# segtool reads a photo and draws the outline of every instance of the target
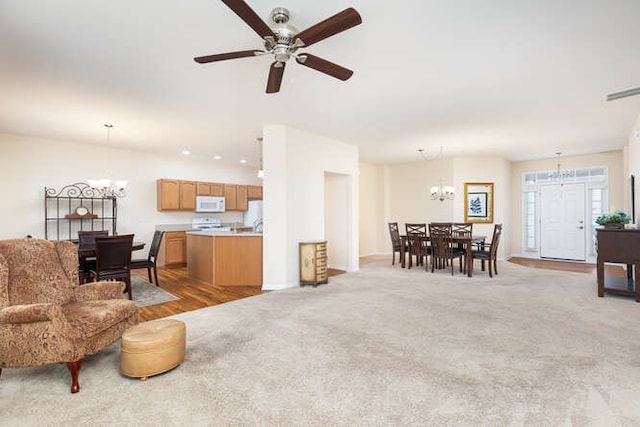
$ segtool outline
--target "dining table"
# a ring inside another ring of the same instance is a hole
[[[451,239],[452,243],[464,245],[466,251],[465,258],[466,269],[468,277],[472,277],[473,263],[472,251],[474,244],[483,249],[487,236],[479,235],[475,235],[470,237],[460,236],[452,236]],[[403,248],[407,247],[408,239],[406,235],[401,235],[401,247]],[[401,252],[401,267],[405,269],[406,263],[406,255]],[[430,240],[430,236],[420,236],[427,244]],[[410,253],[408,257],[411,257]]]
[[[88,258],[96,256],[96,247],[95,243],[91,244],[83,244],[81,248],[78,243],[74,241],[74,245],[75,244],[80,258]],[[144,249],[146,242],[134,241],[132,245],[132,251],[136,251]]]

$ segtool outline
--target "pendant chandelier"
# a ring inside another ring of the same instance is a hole
[[[452,200],[455,196],[455,190],[453,186],[447,186],[443,185],[442,172],[442,155],[443,149],[441,145],[440,149],[439,158],[440,174],[439,185],[430,187],[431,200],[438,200],[442,202],[447,199]],[[424,155],[422,149],[418,149],[419,153],[424,160],[428,160]]]
[[[565,170],[565,171],[561,170],[560,159],[561,154],[562,156],[562,152],[556,152],[557,162],[557,166],[556,171],[553,171],[548,173],[548,177],[552,180],[557,181],[559,181],[561,185],[563,185],[563,181],[570,176],[569,172]]]
[[[123,197],[126,195],[127,181],[125,180],[119,180],[111,181],[111,173],[109,169],[111,165],[111,157],[110,134],[113,124],[106,124],[104,125],[107,130],[107,157],[106,161],[107,167],[106,177],[98,179],[90,179],[86,182],[100,197],[107,198]]]

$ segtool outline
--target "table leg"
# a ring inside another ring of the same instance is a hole
[[[597,293],[598,297],[604,297],[604,262],[602,261],[597,261]]]
[[[469,241],[466,246],[466,253],[467,273],[468,277],[472,277],[473,262],[472,253],[472,246],[471,241]]]

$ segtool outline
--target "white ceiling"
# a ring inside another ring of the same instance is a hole
[[[640,95],[606,103],[606,93],[640,85],[640,1],[636,0],[397,0],[393,1],[365,0],[245,0],[266,21],[272,8],[280,5],[291,10],[291,24],[302,30],[348,7],[356,8],[364,23],[303,50],[354,70],[354,76],[345,83],[289,60],[280,94],[264,94],[271,57],[246,58],[201,65],[194,62],[192,57],[262,47],[260,38],[220,0],[0,0],[0,131],[97,145],[106,143],[105,123],[112,123],[111,145],[177,155],[184,148],[201,157],[223,156],[224,161],[236,162],[245,157],[253,165],[259,157],[255,142],[264,124],[286,124],[360,146],[361,160],[379,163],[419,161],[418,147],[433,157],[443,145],[444,155],[497,155],[512,160],[552,157],[557,150],[569,155],[622,149],[640,112]]]

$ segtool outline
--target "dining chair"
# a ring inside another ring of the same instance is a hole
[[[431,252],[431,249],[427,241],[427,227],[426,223],[406,223],[405,226],[408,248],[409,260],[407,266],[410,269],[412,265],[412,260],[414,256],[416,259],[416,265],[425,265],[425,258],[427,258]]]
[[[104,237],[98,237],[95,239],[96,251],[96,268],[90,272],[97,281],[109,279],[120,279],[125,282],[127,292],[130,300],[132,300],[131,279],[131,257],[134,234],[127,235],[123,235]]]
[[[406,241],[403,248],[403,243],[399,233],[399,227],[397,222],[389,222],[388,225],[391,240],[392,244],[392,265],[396,264],[395,263],[395,253],[398,252],[399,254],[399,262],[404,266],[405,258],[405,254],[408,248]]]
[[[491,242],[485,243],[484,248],[476,249],[472,250],[472,256],[474,260],[477,259],[481,260],[481,270],[485,272],[485,261],[488,262],[489,277],[493,277],[493,273],[498,274],[497,267],[497,250],[501,237],[503,225],[501,224],[495,224]]]
[[[451,223],[452,231],[452,237],[454,244],[454,250],[458,251],[462,251],[464,254],[465,266],[466,264],[466,255],[467,257],[466,245],[469,245],[472,237],[473,227],[473,223],[457,223],[453,222],[455,223]],[[457,238],[469,239],[467,243],[456,241],[456,237]]]
[[[463,262],[464,250],[460,250],[453,245],[452,238],[452,227],[451,223],[429,223],[429,233],[432,249],[432,254],[431,271],[434,272],[436,268],[444,268],[451,261],[451,274],[454,275],[454,259],[459,258],[460,262],[460,271],[463,272]]]
[[[109,230],[93,230],[91,231],[78,231],[78,248],[81,249],[86,246],[95,246],[95,237],[103,237],[108,236]],[[82,284],[86,282],[90,275],[90,271],[95,269],[96,261],[96,257],[79,256],[79,283]]]
[[[148,272],[149,282],[154,283],[152,279],[151,273],[151,269],[153,269],[154,277],[156,286],[159,286],[158,278],[157,273],[157,258],[159,250],[160,245],[164,234],[164,231],[155,230],[148,256],[146,259],[132,259],[130,269],[137,269],[146,268]]]

